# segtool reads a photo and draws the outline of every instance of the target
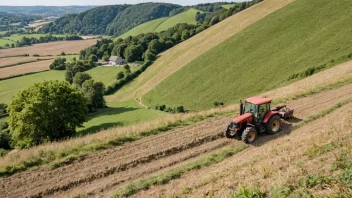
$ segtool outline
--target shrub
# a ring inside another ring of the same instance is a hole
[[[66,55],[64,51],[63,53],[62,51],[61,56],[65,56]]]
[[[214,101],[214,107],[223,107],[224,106],[224,102],[220,101],[216,101],[215,103]]]
[[[35,57],[39,57],[41,55],[37,54],[33,54],[32,56]]]

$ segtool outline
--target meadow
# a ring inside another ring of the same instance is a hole
[[[237,4],[226,4],[221,6],[226,9],[230,9],[232,7],[236,5]]]
[[[153,90],[143,97],[143,102],[148,106],[159,104],[165,104],[169,106],[176,106],[183,105],[186,109],[197,110],[211,108],[215,101],[221,101],[227,104],[233,104],[244,98],[284,85],[296,80],[289,80],[291,76],[299,73],[306,75],[325,69],[333,65],[339,60],[346,60],[352,57],[352,38],[350,22],[352,5],[351,1],[315,1],[297,0],[282,9],[266,17],[235,35],[191,62],[166,79]]]
[[[103,82],[106,87],[113,84],[113,83],[117,81],[117,79],[116,78],[118,73],[126,70],[122,67],[116,67],[104,66],[100,66],[102,67],[97,67],[93,69],[86,71],[89,75],[91,75],[94,80],[97,81]],[[132,72],[138,69],[138,67],[130,67]]]
[[[197,22],[195,19],[196,13],[198,12],[202,13],[204,11],[197,10],[192,8],[186,11],[171,17],[166,17],[153,20],[142,24],[134,28],[122,35],[117,38],[126,38],[129,36],[136,36],[143,33],[156,32],[161,32],[173,27],[179,23],[184,23],[191,24],[195,25]]]
[[[24,37],[31,38],[33,37],[39,39],[41,37],[43,37],[47,35],[48,34],[14,34],[9,37],[4,37],[1,39],[0,40],[0,47],[5,47],[6,44],[12,45],[10,44],[17,42],[15,41],[19,41]],[[52,35],[54,36],[59,37],[63,37],[66,35]]]

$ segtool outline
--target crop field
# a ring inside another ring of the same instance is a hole
[[[348,25],[352,16],[352,1],[315,1],[297,0],[284,8],[268,16],[222,43],[191,62],[143,97],[143,103],[147,105],[164,104],[171,106],[183,105],[187,109],[197,110],[211,108],[215,101],[222,101],[226,104],[232,104],[243,98],[284,85],[293,74],[303,73],[310,68],[329,67],[335,65],[341,58],[344,62],[352,57],[352,33],[352,26]],[[169,91],[172,86],[173,92]]]
[[[50,58],[52,57],[28,57],[30,56],[26,57],[22,56],[23,57],[17,57],[1,58],[0,61],[0,68],[4,66],[11,65],[19,64],[20,63],[32,61],[36,61],[38,58],[41,59],[45,59]]]
[[[264,17],[276,11],[293,1],[291,0],[266,0],[235,15],[234,15],[202,32],[176,46],[169,50],[162,53],[160,57],[144,72],[136,79],[132,82],[125,86],[113,95],[107,97],[107,101],[124,100],[129,100],[132,98],[138,98],[138,99],[162,82],[169,76],[174,73],[206,52],[247,27],[258,21]]]
[[[337,87],[330,85],[331,89],[320,89],[321,91],[304,90],[308,94],[286,102],[289,106],[295,108],[295,119],[287,121],[282,121],[284,127],[278,135],[261,135],[254,145],[245,145],[239,141],[224,138],[221,134],[225,125],[232,119],[232,115],[216,117],[190,125],[172,129],[142,137],[141,139],[133,140],[137,132],[128,132],[129,127],[112,129],[83,137],[62,142],[21,151],[13,156],[9,155],[0,159],[0,167],[9,162],[15,163],[21,159],[25,159],[24,154],[35,156],[51,152],[51,156],[61,149],[73,148],[75,144],[79,145],[80,151],[87,148],[86,143],[91,140],[93,144],[100,142],[99,138],[108,138],[119,137],[121,142],[125,137],[127,143],[122,146],[117,142],[115,146],[76,157],[64,158],[61,162],[26,170],[7,177],[0,177],[4,187],[0,189],[0,193],[5,194],[11,192],[8,197],[30,196],[63,197],[85,196],[92,197],[121,197],[128,196],[139,197],[143,196],[155,197],[163,193],[166,197],[187,195],[189,197],[211,194],[215,197],[226,197],[233,191],[238,189],[243,185],[256,183],[260,189],[272,189],[295,179],[304,179],[308,175],[303,171],[308,169],[309,173],[326,172],[332,171],[333,164],[340,158],[334,160],[334,154],[348,150],[347,157],[351,156],[350,142],[351,133],[352,83]],[[306,187],[314,193],[329,193],[340,192],[333,184],[330,192]],[[303,80],[317,83],[319,73]],[[310,166],[319,162],[320,157],[325,157],[321,160],[326,162],[325,166]],[[130,106],[130,111],[136,111],[133,103],[126,102],[123,106]],[[340,115],[345,115],[343,119],[333,122],[328,121]],[[284,87],[274,92],[289,96],[282,90],[289,90]],[[295,94],[302,94],[302,90],[297,87]],[[328,143],[332,143],[332,148],[324,149]],[[348,163],[352,158],[342,158]],[[233,178],[240,182],[233,184]],[[298,85],[300,81],[288,86]],[[319,87],[319,83],[314,86]],[[148,132],[143,131],[139,134]]]
[[[155,32],[155,31],[159,25],[161,25],[164,21],[168,19],[168,17],[163,17],[165,18],[161,18],[150,21],[142,24],[132,29],[124,34],[118,37],[123,39],[128,37],[129,36],[136,36],[143,33]]]
[[[95,39],[88,39],[90,40],[72,41],[65,41],[53,42],[49,43],[37,44],[32,46],[16,48],[6,49],[1,49],[0,52],[0,57],[12,56],[16,56],[25,54],[29,54],[31,56],[34,54],[38,54],[42,56],[45,55],[58,55],[64,52],[67,54],[71,54],[78,53],[82,50],[95,44],[97,40]]]
[[[6,77],[13,76],[21,74],[25,74],[27,73],[43,71],[50,70],[49,65],[54,61],[52,60],[46,60],[44,61],[34,62],[16,66],[3,68],[0,68],[0,78],[4,78]]]

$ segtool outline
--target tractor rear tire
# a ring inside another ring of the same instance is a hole
[[[269,120],[267,124],[266,125],[266,132],[271,135],[278,133],[280,131],[281,123],[281,118],[277,115],[273,115]]]
[[[227,138],[234,138],[236,134],[232,134],[231,132],[232,132],[230,128],[231,127],[231,123],[230,125],[228,125],[224,133],[224,136]]]
[[[248,127],[243,131],[242,136],[242,141],[247,144],[251,144],[255,142],[257,138],[258,134],[256,129],[253,127]]]

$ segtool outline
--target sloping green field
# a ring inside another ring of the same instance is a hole
[[[232,7],[236,5],[237,4],[226,4],[221,6],[226,9],[230,9]]]
[[[136,36],[143,33],[158,32],[164,31],[175,26],[176,25],[180,23],[195,24],[198,22],[195,19],[196,13],[199,12],[203,12],[201,11],[193,8],[174,16],[170,17],[166,17],[153,20],[142,24],[132,29],[119,37],[117,38],[123,38],[123,39],[129,36]]]
[[[12,97],[16,95],[19,90],[29,87],[36,83],[41,82],[48,80],[56,80],[65,81],[65,71],[46,71],[38,73],[0,81],[0,103],[8,103],[11,101]],[[86,72],[91,75],[94,80],[103,82],[105,86],[109,86],[116,81],[117,72],[124,71],[123,67],[96,67]],[[70,56],[65,56],[69,61],[77,55],[68,55]],[[134,71],[138,68],[134,67],[131,67],[131,71]]]
[[[140,34],[145,33],[155,32],[156,28],[166,20],[169,18],[167,17],[163,17],[165,18],[161,18],[150,21],[142,24],[132,29],[124,34],[118,37],[124,39],[128,37],[129,36],[136,36]]]
[[[352,50],[352,28],[351,24],[352,12],[352,1],[346,0],[323,0],[319,1],[311,0],[296,0],[296,1],[257,22],[196,59],[169,77],[150,92],[144,96],[143,103],[149,106],[160,104],[171,106],[183,105],[187,109],[204,109],[212,107],[215,101],[222,101],[226,104],[237,103],[239,99],[254,95],[264,91],[287,84],[289,76],[298,72],[303,72],[310,67],[317,67],[323,64],[330,63],[332,59],[351,54]]]
[[[195,24],[198,22],[195,19],[196,13],[199,12],[203,12],[193,8],[186,11],[174,16],[169,18],[166,20],[155,29],[155,32],[160,32],[168,29],[171,28],[180,23]]]

